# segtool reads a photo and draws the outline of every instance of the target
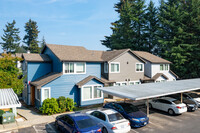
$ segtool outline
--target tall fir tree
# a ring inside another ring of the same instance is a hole
[[[9,52],[15,52],[18,47],[19,47],[20,41],[19,32],[20,34],[19,29],[20,28],[15,28],[15,25],[16,23],[14,19],[12,23],[7,23],[6,28],[7,29],[3,29],[4,33],[2,37],[0,38],[4,41],[1,44],[3,48],[4,49],[8,51]]]
[[[135,50],[142,50],[146,49],[145,46],[145,42],[144,27],[146,22],[144,17],[145,13],[145,7],[144,0],[120,0],[120,2],[115,5],[116,10],[119,14],[119,20],[118,20],[113,23],[111,28],[113,33],[109,36],[105,36],[105,40],[101,40],[103,46],[104,45],[109,48],[114,49],[120,49],[129,48]]]
[[[147,51],[154,54],[154,55],[158,55],[160,50],[159,44],[158,41],[158,33],[159,23],[158,14],[158,10],[155,6],[152,0],[151,0],[146,10],[145,19],[146,17],[146,22],[147,22],[145,26],[145,31],[144,35],[145,33],[146,43]]]
[[[23,39],[23,42],[27,45],[29,50],[30,50],[31,53],[39,53],[40,51],[40,49],[38,45],[39,41],[36,39],[38,39],[38,35],[40,31],[38,29],[37,22],[35,21],[31,21],[33,20],[29,19],[29,22],[25,23],[25,30],[26,34]]]
[[[41,50],[45,47],[46,43],[44,36],[43,36],[42,40],[40,44],[40,48]]]

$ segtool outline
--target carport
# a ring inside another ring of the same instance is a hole
[[[150,83],[135,85],[117,86],[106,87],[98,88],[100,90],[108,94],[126,99],[126,98],[137,101],[138,100],[146,100],[147,106],[147,116],[149,116],[149,99],[164,96],[174,94],[181,93],[181,103],[182,101],[182,93],[195,90],[199,90],[200,88],[200,78],[196,78],[198,79],[190,79],[184,80],[172,81],[156,83]]]

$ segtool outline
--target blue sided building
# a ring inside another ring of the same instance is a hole
[[[23,92],[23,99],[28,105],[32,105],[38,108],[42,105],[43,101],[48,98],[57,98],[61,96],[72,98],[76,102],[78,106],[85,106],[95,104],[99,104],[104,102],[104,97],[102,92],[96,89],[99,87],[103,87],[106,83],[101,77],[101,63],[103,62],[102,57],[102,51],[98,51],[88,50],[83,47],[78,46],[74,46],[58,45],[49,44],[44,47],[41,54],[37,54],[27,53],[22,55],[23,58],[22,69],[25,76],[25,88]]]

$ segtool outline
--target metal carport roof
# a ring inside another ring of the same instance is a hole
[[[21,107],[21,103],[19,101],[18,97],[13,90],[14,89],[0,89],[0,109],[12,108],[17,107]]]
[[[200,78],[196,79],[191,79],[166,82],[154,83],[150,83],[135,85],[120,86],[116,86],[97,88],[100,90],[104,92],[105,93],[123,98],[126,98],[134,100],[140,100],[153,98],[167,95],[185,92],[196,90],[200,89]]]

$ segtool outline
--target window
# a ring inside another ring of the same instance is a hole
[[[127,85],[127,83],[123,83],[121,84],[122,86]]]
[[[139,63],[137,63],[136,66],[136,72],[143,72],[143,64]]]
[[[93,99],[92,98],[92,86],[88,86],[90,87],[83,87],[83,100]]]
[[[102,92],[102,91],[96,89],[101,87],[103,86],[94,85],[96,86],[83,86],[82,89],[82,100],[84,101],[89,100],[98,99],[103,97]]]
[[[141,84],[141,82],[137,80],[138,81],[129,81],[129,85]]]
[[[122,86],[127,85],[127,82],[117,82],[113,85],[116,86]]]
[[[94,86],[94,98],[101,98],[101,91],[96,89],[99,87],[102,87],[100,86]]]
[[[76,63],[76,73],[85,73],[85,63]]]
[[[41,97],[41,90],[36,88],[36,99],[40,101]]]
[[[115,83],[115,86],[120,86],[120,83]]]
[[[129,82],[129,85],[134,85],[134,82]]]
[[[169,70],[169,68],[168,64],[160,64],[160,69],[161,71],[165,71]]]
[[[120,69],[119,66],[120,68],[119,63],[111,63],[111,71],[109,72],[114,73],[119,73]]]
[[[108,63],[104,63],[104,73],[108,73]]]
[[[64,73],[71,74],[76,74],[85,73],[86,71],[86,64],[82,62],[72,63],[74,62],[68,62],[64,63],[64,67],[63,67],[64,69]]]
[[[50,92],[50,88],[42,88],[42,95],[43,93],[42,97],[42,101],[43,101],[48,98],[52,98],[49,96],[51,96]]]

